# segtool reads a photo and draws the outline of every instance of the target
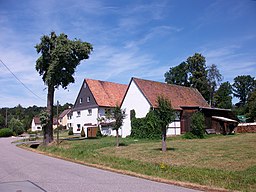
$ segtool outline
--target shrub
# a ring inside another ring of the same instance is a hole
[[[138,138],[142,138],[157,139],[161,138],[161,122],[157,117],[154,111],[152,110],[150,111],[149,111],[145,118],[137,118],[133,117],[131,121],[131,128],[132,126],[131,133],[131,137]]]
[[[68,135],[73,135],[74,133],[73,134],[73,129],[74,128],[70,127],[68,133]]]
[[[185,133],[183,136],[182,134],[182,138],[187,139],[197,139],[198,137],[191,132],[189,132]]]
[[[199,138],[204,138],[205,129],[204,124],[205,126],[205,120],[204,116],[201,112],[197,112],[193,114],[191,118],[191,126],[192,132],[191,130],[192,134],[193,134]]]
[[[102,137],[103,136],[101,132],[100,127],[98,127],[96,135],[96,137]]]
[[[15,135],[19,135],[23,133],[25,131],[24,128],[24,127],[21,121],[17,119],[13,118],[10,120],[9,127],[13,132]]]
[[[0,137],[9,137],[13,135],[13,133],[11,129],[7,128],[4,128],[0,129]]]
[[[85,137],[85,132],[83,127],[82,126],[81,137]]]

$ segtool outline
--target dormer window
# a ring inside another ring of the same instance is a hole
[[[79,103],[81,104],[83,102],[83,98],[80,98]]]
[[[87,103],[91,102],[90,101],[90,97],[88,95],[87,99]]]

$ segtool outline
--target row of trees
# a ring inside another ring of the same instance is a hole
[[[256,120],[256,79],[248,75],[241,75],[234,78],[233,84],[230,84],[230,82],[222,82],[223,77],[219,70],[215,64],[209,65],[211,66],[206,66],[206,59],[202,54],[196,53],[194,55],[187,58],[187,60],[174,67],[172,67],[164,74],[166,83],[175,84],[184,86],[197,88],[198,90],[211,106],[221,108],[232,109],[239,115],[246,115],[249,120],[252,121]],[[239,102],[233,107],[232,102],[233,97],[239,98]]]
[[[21,130],[26,131],[31,128],[31,123],[34,116],[39,116],[41,112],[45,110],[47,108],[43,107],[39,107],[35,105],[34,106],[26,107],[28,108],[22,107],[20,104],[12,108],[0,108],[0,129],[8,127],[12,129],[12,127],[15,129]],[[67,103],[63,105],[59,105],[58,108],[59,114],[73,104]],[[57,106],[53,106],[53,112],[56,116],[57,112]],[[20,134],[21,131],[16,132]]]

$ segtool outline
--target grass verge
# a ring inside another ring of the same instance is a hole
[[[161,141],[135,140],[131,138],[121,139],[121,147],[115,148],[115,138],[109,137],[98,139],[92,139],[64,141],[59,145],[52,145],[47,147],[41,146],[36,150],[74,161],[85,164],[93,165],[118,170],[122,172],[133,173],[140,175],[145,175],[154,180],[161,180],[168,183],[168,181],[186,182],[217,188],[224,188],[229,190],[248,191],[256,191],[256,134],[240,134],[231,136],[218,136],[205,139],[186,140],[179,138],[168,138],[168,145],[170,147],[166,153],[162,153],[160,149],[161,145]]]

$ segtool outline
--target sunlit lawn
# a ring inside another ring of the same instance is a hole
[[[99,139],[91,139],[68,141],[62,141],[59,146],[53,145],[47,148],[40,146],[39,150],[43,151],[67,158],[93,164],[97,164],[116,169],[123,170],[170,180],[174,180],[194,183],[198,184],[235,190],[248,191],[256,191],[256,134],[238,134],[240,135],[221,136],[217,136],[205,139],[185,140],[181,138],[168,138],[168,149],[166,153],[161,152],[161,141],[135,140],[131,138],[121,139],[121,146],[118,148],[115,147],[115,138],[111,137],[106,137]]]

